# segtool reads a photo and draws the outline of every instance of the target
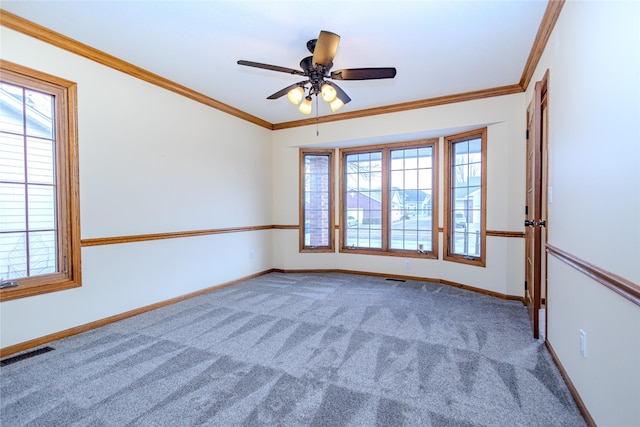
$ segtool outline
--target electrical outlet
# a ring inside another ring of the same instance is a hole
[[[580,353],[585,359],[587,356],[587,339],[586,332],[580,328],[579,332],[580,348]]]
[[[407,270],[411,268],[411,261],[409,260],[405,260],[405,269],[407,269]]]

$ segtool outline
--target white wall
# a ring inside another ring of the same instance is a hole
[[[272,165],[266,160],[270,156],[271,131],[265,129],[0,26],[3,59],[76,82],[78,86],[78,106],[80,173],[81,235],[82,239],[273,224],[270,203]],[[9,346],[239,278],[271,268],[271,230],[247,232],[82,248],[83,284],[80,288],[4,302],[0,306],[1,333],[0,347]]]
[[[549,69],[549,185],[553,188],[548,220],[549,243],[605,270],[638,284],[640,277],[640,2],[582,2],[570,1],[565,4],[527,92],[527,102],[532,98],[533,83]],[[625,299],[550,255],[548,262],[548,339],[597,424],[604,426],[640,426],[640,307]],[[579,329],[587,332],[587,358],[579,354]]]
[[[501,231],[523,231],[525,143],[525,114],[524,93],[504,96],[384,115],[323,124],[319,126],[320,135],[316,136],[316,126],[299,127],[274,132],[273,153],[274,168],[273,195],[274,220],[276,224],[298,225],[298,151],[300,147],[330,148],[414,140],[423,137],[440,137],[454,134],[460,131],[488,126],[487,183],[487,229]],[[487,237],[487,264],[485,268],[465,265],[442,260],[442,246],[439,260],[411,258],[411,269],[405,269],[405,259],[400,257],[361,255],[344,253],[312,254],[298,252],[298,231],[293,229],[274,230],[274,267],[289,270],[301,269],[330,268],[443,279],[508,295],[523,296],[523,276],[524,242],[522,238]],[[442,226],[443,192],[440,188],[440,226]],[[339,219],[338,204],[339,188],[336,186],[336,223]],[[443,145],[440,141],[440,166],[443,159]],[[443,171],[440,167],[440,187],[443,183]],[[336,184],[340,172],[336,166]]]

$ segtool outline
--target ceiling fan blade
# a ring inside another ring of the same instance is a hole
[[[308,81],[306,80],[291,85],[267,97],[267,99],[277,99],[285,95],[291,90],[299,86],[301,87]]]
[[[255,62],[243,60],[239,60],[236,64],[247,66],[276,71],[290,74],[303,75],[305,74],[301,71],[285,67],[277,66]]]
[[[319,64],[326,68],[330,68],[332,62],[337,50],[340,39],[340,36],[331,32],[325,31],[321,31],[315,46],[313,56],[313,65]]]
[[[396,69],[392,67],[390,68],[359,68],[338,70],[331,72],[331,78],[337,80],[360,80],[379,79],[394,78],[396,74]]]

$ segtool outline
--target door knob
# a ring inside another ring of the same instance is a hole
[[[525,220],[524,223],[525,227],[535,227],[535,221],[533,221]]]

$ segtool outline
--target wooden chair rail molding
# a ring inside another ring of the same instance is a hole
[[[550,244],[546,244],[546,251],[550,254],[579,271],[615,292],[637,305],[640,305],[640,286],[615,274],[602,269],[576,256],[558,248]]]
[[[285,230],[299,230],[299,225],[264,225],[260,226],[234,227],[229,228],[211,229],[160,233],[110,237],[81,239],[81,247],[97,246],[138,242],[156,240],[191,237],[209,235],[228,233],[246,232],[272,229]],[[524,232],[508,231],[487,230],[487,236],[515,238],[524,238]],[[334,227],[339,230],[339,224]],[[442,227],[437,230],[443,232]]]
[[[237,227],[213,229],[173,232],[150,234],[111,237],[99,238],[81,239],[81,247],[108,245],[147,241],[200,236],[218,234],[242,232],[265,230],[275,228],[273,225],[264,225],[262,226]]]

